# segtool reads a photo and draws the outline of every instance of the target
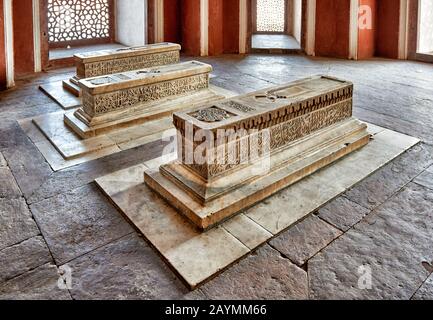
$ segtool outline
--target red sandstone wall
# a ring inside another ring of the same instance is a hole
[[[165,41],[170,41],[182,43],[183,50],[186,54],[195,55],[200,55],[200,2],[197,0],[165,0],[164,16],[165,18]],[[209,55],[218,55],[224,53],[239,53],[239,0],[209,0],[209,27],[208,31],[209,51]]]
[[[35,72],[34,71],[34,58],[33,35],[33,23],[32,0],[23,0],[19,1],[13,1],[13,19],[14,41],[15,74],[18,76]]]
[[[181,29],[181,18],[180,14],[181,10],[181,5],[182,0],[164,0],[164,41],[178,43],[180,43],[182,38]]]
[[[6,69],[5,50],[5,44],[4,31],[3,0],[0,0],[0,90],[5,88],[6,86]]]
[[[377,3],[377,23],[376,46],[376,55],[384,57],[393,58],[398,58],[399,25],[400,7],[400,0],[379,0]]]
[[[200,55],[200,1],[196,0],[183,0],[181,8],[182,30],[182,44],[183,50],[186,54],[193,55]]]
[[[224,53],[239,53],[239,20],[240,0],[224,0],[224,12],[223,19],[224,33],[223,43],[224,49]]]
[[[369,5],[372,11],[372,29],[358,29],[358,59],[368,59],[374,57],[375,53],[376,35],[376,22],[377,0],[360,0],[360,5]]]
[[[317,0],[316,7],[316,40],[315,51],[317,56],[329,56],[334,57],[347,58],[349,54],[349,39],[350,17],[350,0]]]

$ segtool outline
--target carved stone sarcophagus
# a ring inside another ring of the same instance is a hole
[[[78,96],[79,90],[78,81],[82,79],[112,74],[152,67],[177,63],[179,63],[181,46],[173,43],[158,43],[142,46],[132,47],[128,47],[117,49],[104,50],[78,54],[74,55],[77,72],[76,76],[68,81],[64,81],[63,85],[65,89]]]
[[[212,70],[212,66],[196,61],[190,61],[181,63],[126,72],[80,80],[79,84],[82,90],[83,106],[74,112],[65,114],[65,122],[78,134],[84,138],[92,137],[96,130],[102,130],[113,125],[125,124],[145,118],[156,118],[169,115],[176,110],[176,106],[172,106],[165,109],[158,106],[157,102],[172,97],[180,97],[189,95],[209,87],[209,75]]]
[[[218,224],[245,209],[368,143],[371,136],[367,133],[367,126],[352,117],[352,105],[353,85],[349,82],[325,76],[319,76],[233,98],[174,114],[174,124],[177,130],[177,160],[162,166],[157,170],[149,170],[145,172],[145,182],[188,218],[200,229],[205,230]]]

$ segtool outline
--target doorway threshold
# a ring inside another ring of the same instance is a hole
[[[276,34],[254,34],[252,37],[252,47],[251,51],[254,53],[262,53],[281,54],[279,53],[288,54],[297,54],[302,52],[299,42],[292,36],[288,35]]]

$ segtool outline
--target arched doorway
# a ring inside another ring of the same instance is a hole
[[[300,50],[302,17],[302,0],[252,0],[252,27],[253,31],[251,47],[253,52],[272,51],[276,50],[289,51],[287,52]]]
[[[419,26],[418,43],[418,47],[417,52],[420,54],[433,55],[433,1],[429,0],[420,0],[419,7]]]

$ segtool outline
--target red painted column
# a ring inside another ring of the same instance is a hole
[[[181,37],[182,35],[182,44],[183,50],[186,54],[190,55],[199,56],[201,51],[200,38],[200,0],[182,0],[181,12],[182,30]]]
[[[239,53],[239,24],[240,0],[223,0],[224,4],[223,13],[223,45],[224,53]]]
[[[350,21],[350,1],[346,0],[317,0],[316,5],[316,28],[315,39],[316,37],[315,51],[317,56],[326,56],[344,58],[348,58],[349,54]]]
[[[15,75],[17,76],[34,73],[34,55],[33,32],[33,15],[32,0],[22,0],[20,1],[13,1],[13,22],[14,44]]]
[[[239,0],[209,0],[209,55],[218,55],[224,53],[239,53],[239,16],[240,4]]]
[[[208,49],[209,55],[221,55],[224,51],[224,10],[225,0],[209,0],[209,16],[208,39]]]
[[[384,57],[396,59],[398,58],[399,41],[399,32],[400,10],[400,0],[380,0],[377,4],[377,24],[376,47],[376,55]]]
[[[5,48],[4,23],[4,19],[3,0],[0,0],[0,90],[1,90],[5,89],[6,85],[6,63]]]
[[[182,0],[164,0],[164,41],[169,42],[177,43],[181,43],[182,37],[181,28],[182,24],[181,23],[181,12]]]

